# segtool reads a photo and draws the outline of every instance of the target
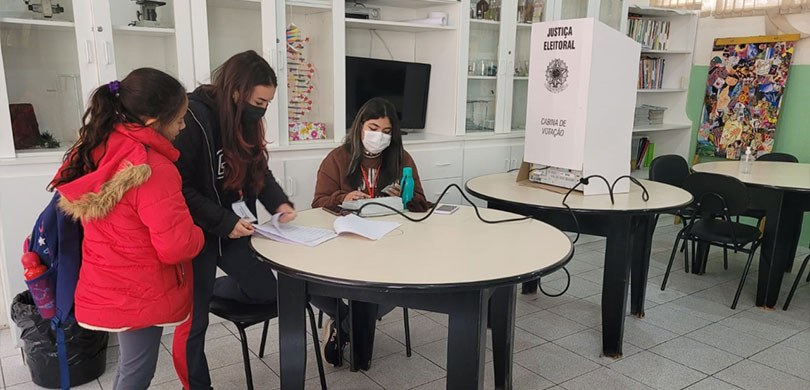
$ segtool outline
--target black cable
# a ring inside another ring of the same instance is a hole
[[[556,294],[551,294],[545,291],[542,287],[541,281],[542,279],[538,280],[538,289],[545,295],[549,297],[557,297],[561,296],[566,293],[570,286],[571,278],[571,276],[569,272],[566,267],[562,267],[561,270],[565,272],[567,281],[566,282],[565,288],[563,290]]]
[[[414,222],[422,222],[431,216],[442,199],[450,188],[456,188],[467,202],[469,202],[474,209],[479,220],[486,223],[492,224],[512,222],[533,219],[528,216],[523,217],[498,220],[488,220],[482,217],[478,208],[467,196],[459,186],[453,183],[446,187],[436,201],[430,208],[427,214],[420,218],[413,218],[407,215],[403,212],[385,204],[371,201],[364,204],[359,208],[353,212],[359,215],[364,208],[371,205],[380,206],[395,212],[407,220]]]

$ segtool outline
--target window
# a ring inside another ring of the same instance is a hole
[[[793,13],[810,12],[810,0],[652,0],[650,5],[659,7],[692,10],[700,10],[702,16],[729,17],[759,15],[764,14],[770,10],[778,10],[778,12],[784,14]]]

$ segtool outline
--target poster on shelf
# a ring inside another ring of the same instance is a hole
[[[290,23],[287,27],[286,33],[287,37],[287,63],[288,69],[287,84],[289,93],[288,110],[288,136],[290,141],[321,140],[327,138],[326,124],[307,120],[308,114],[312,112],[314,105],[312,94],[315,87],[313,77],[316,72],[314,65],[309,61],[306,51],[309,45],[310,41],[294,23]]]
[[[790,35],[716,39],[711,57],[700,126],[697,135],[696,157],[705,156],[739,159],[750,146],[755,156],[770,153],[773,147],[782,97],[787,84],[789,69],[799,35]]]

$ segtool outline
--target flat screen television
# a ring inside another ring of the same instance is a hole
[[[346,114],[347,128],[351,127],[354,118],[363,104],[370,99],[376,97],[381,97],[390,101],[395,105],[402,129],[424,129],[425,125],[431,64],[405,62],[346,56]]]

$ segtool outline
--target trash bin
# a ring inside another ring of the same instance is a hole
[[[22,331],[21,337],[24,343],[23,348],[26,362],[34,383],[44,388],[60,388],[59,360],[57,354],[55,333],[51,328],[51,321],[42,319],[28,290],[16,295],[11,306],[11,315],[14,322]],[[82,328],[75,322],[65,328],[65,335],[71,387],[78,386],[96,379],[104,373],[106,366],[106,353],[109,335],[105,332],[92,331]]]

